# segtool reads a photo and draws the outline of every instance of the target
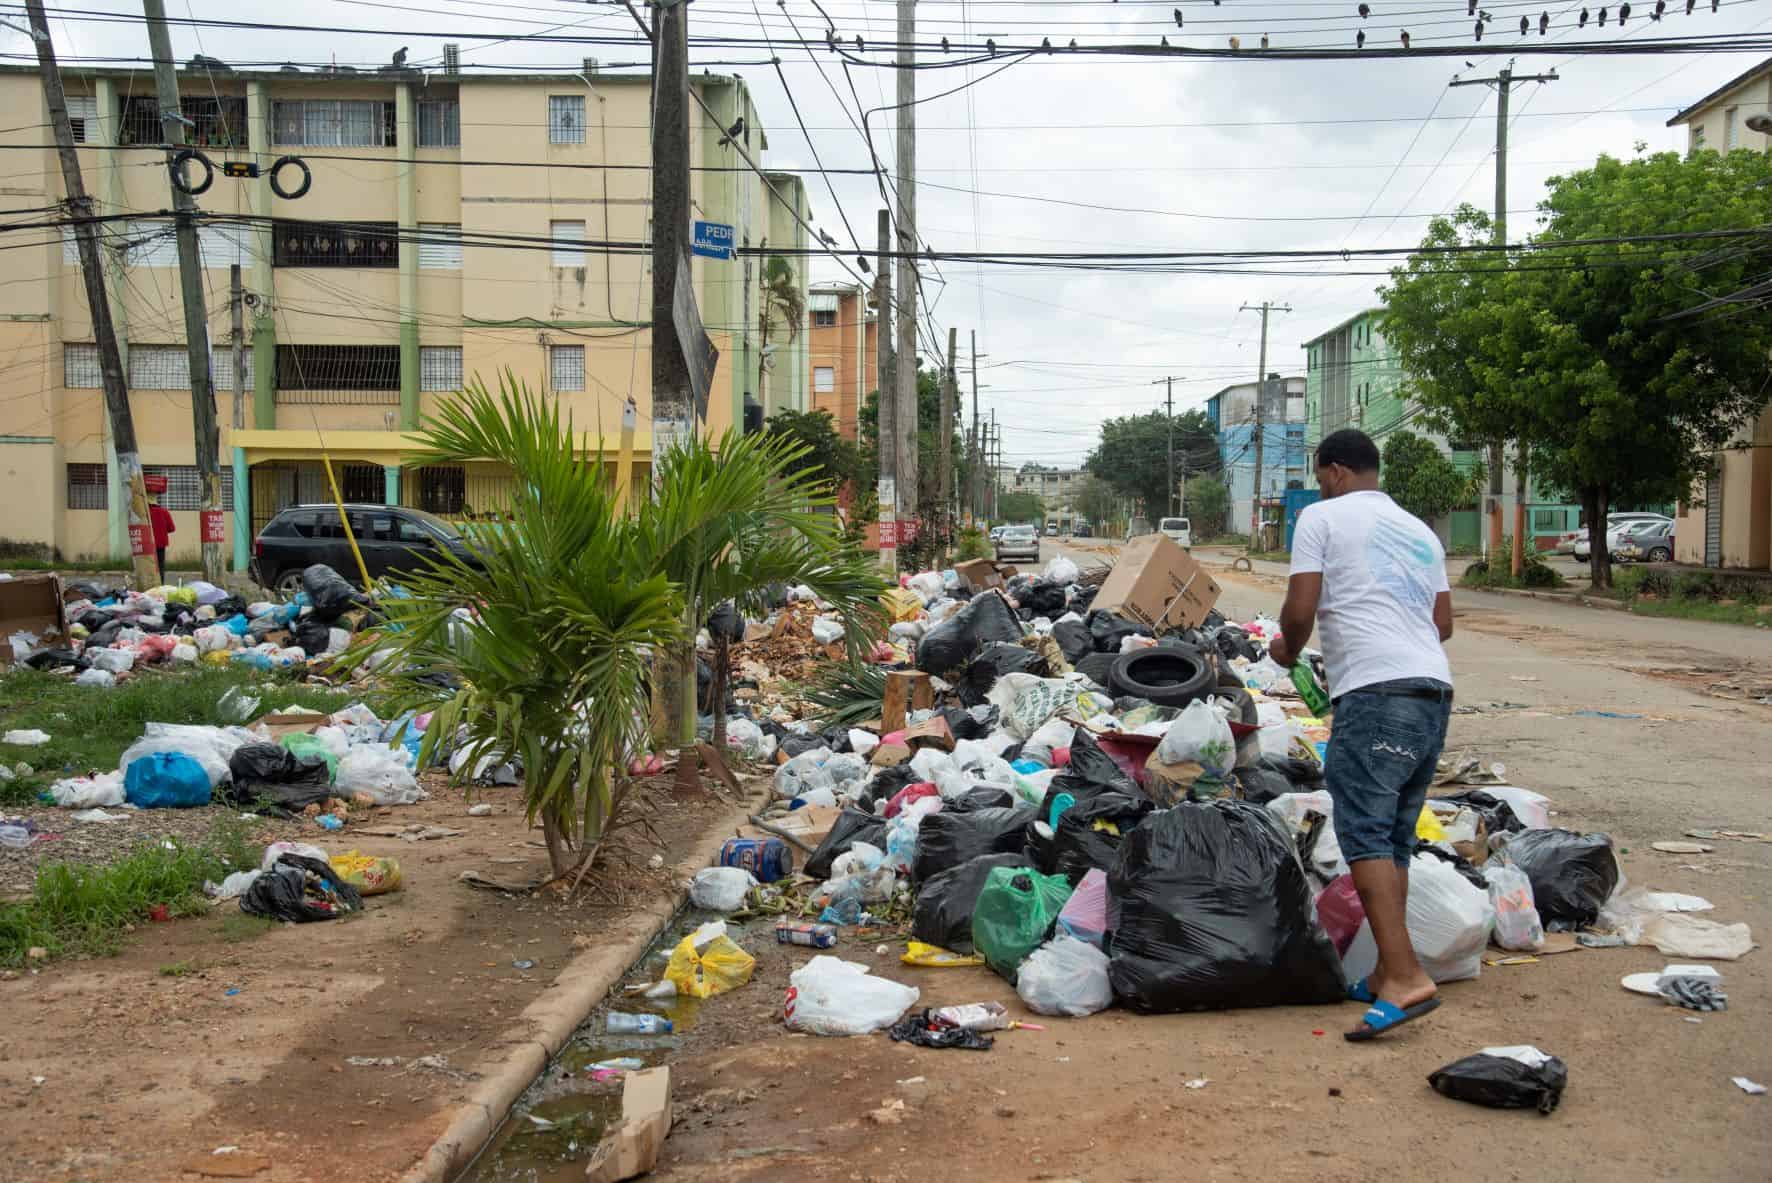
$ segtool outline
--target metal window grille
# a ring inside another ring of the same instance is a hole
[[[366,345],[281,345],[277,345],[277,390],[282,391],[398,391],[400,387],[399,347]]]
[[[824,366],[818,366],[813,369],[814,385],[814,392],[819,393],[826,393],[835,391],[835,374],[834,367]]]
[[[1738,147],[1739,139],[1739,112],[1737,108],[1732,108],[1725,111],[1724,134],[1724,143],[1725,151],[1731,151]]]
[[[198,241],[201,263],[204,268],[224,268],[234,265],[249,266],[252,260],[251,230],[246,226],[217,223],[206,223],[198,226]]]
[[[75,96],[71,95],[66,97],[66,107],[72,128],[73,139],[77,143],[96,142],[98,110],[96,96]]]
[[[134,390],[188,390],[190,386],[190,372],[187,351],[185,345],[141,345],[132,343],[128,351],[128,385]]]
[[[387,490],[385,470],[378,465],[346,464],[340,469],[340,481],[343,498],[346,502],[365,503],[385,503]]]
[[[424,101],[417,104],[417,138],[419,147],[460,147],[460,110],[459,101]]]
[[[281,219],[275,225],[274,265],[280,267],[392,268],[398,265],[399,247],[397,222],[312,222]]]
[[[584,119],[585,101],[583,95],[549,95],[548,102],[549,143],[557,145],[584,144]]]
[[[102,463],[68,463],[66,467],[68,509],[89,509],[102,510],[108,508],[108,478],[106,465]]]
[[[184,129],[187,144],[194,147],[225,148],[249,148],[248,124],[245,98],[237,96],[200,97],[188,96],[180,99],[180,111],[191,124]],[[119,141],[125,145],[156,145],[164,142],[158,98],[151,96],[127,96],[123,99]]]
[[[461,270],[463,263],[463,250],[460,238],[461,230],[460,224],[433,224],[419,223],[419,269],[438,269]]]
[[[553,267],[584,267],[587,263],[583,244],[585,237],[585,222],[581,220],[550,221],[550,237],[553,243],[551,255]]]
[[[179,264],[174,223],[169,219],[131,219],[127,224],[127,237],[124,242],[126,266],[176,268]]]
[[[581,345],[554,345],[549,349],[550,377],[553,390],[557,392],[583,391],[585,387],[585,348]]]
[[[420,348],[420,390],[428,392],[453,392],[461,389],[463,378],[463,358],[461,346],[433,346]]]
[[[417,507],[427,512],[438,514],[460,514],[465,507],[465,469],[460,466],[431,466],[416,470]]]
[[[837,323],[837,312],[833,310],[814,310],[813,315],[813,327],[835,327]]]
[[[273,143],[277,146],[312,147],[373,147],[396,146],[394,103],[375,100],[292,100],[272,102]]]
[[[94,343],[65,343],[64,348],[64,386],[69,389],[102,389],[102,371],[98,346]]]
[[[234,388],[234,370],[232,344],[212,345],[211,354],[211,366],[212,386],[213,390],[231,392]],[[242,351],[245,365],[245,385],[249,391],[255,384],[254,352],[249,343]]]
[[[196,466],[161,466],[143,465],[144,476],[164,476],[167,483],[166,491],[160,495],[160,504],[168,510],[193,511],[202,509],[202,481],[200,472]],[[224,467],[221,472],[221,501],[224,509],[231,508],[233,503],[232,470]]]

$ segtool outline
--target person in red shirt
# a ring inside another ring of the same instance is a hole
[[[170,512],[160,504],[157,497],[150,497],[150,523],[153,534],[160,580],[163,584],[166,578],[165,569],[165,557],[170,535],[176,531],[176,525]]]

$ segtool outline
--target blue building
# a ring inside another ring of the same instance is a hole
[[[1273,529],[1279,525],[1285,490],[1305,487],[1309,475],[1306,444],[1306,379],[1303,375],[1288,377],[1270,373],[1262,403],[1260,497],[1263,527]],[[1258,383],[1248,382],[1225,387],[1205,403],[1217,433],[1223,475],[1230,492],[1228,531],[1245,535],[1251,530],[1257,497],[1255,399]]]

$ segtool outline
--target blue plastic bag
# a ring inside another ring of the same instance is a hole
[[[197,759],[181,752],[152,752],[131,762],[125,775],[125,796],[127,803],[140,808],[177,808],[206,806],[210,801],[211,787],[208,775]]]
[[[245,614],[236,614],[221,624],[236,636],[246,636],[249,631],[249,622]]]

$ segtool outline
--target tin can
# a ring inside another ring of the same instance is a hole
[[[793,923],[784,921],[777,924],[775,932],[778,943],[825,949],[832,948],[837,944],[838,936],[835,926],[825,924]]]
[[[736,867],[748,871],[761,883],[775,882],[792,875],[794,867],[792,852],[781,839],[773,837],[763,839],[734,837],[726,840],[721,850],[719,862],[721,866]]]

